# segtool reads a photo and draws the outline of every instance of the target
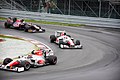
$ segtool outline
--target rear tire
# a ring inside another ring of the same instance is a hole
[[[51,35],[50,38],[50,42],[53,43],[54,43],[54,42],[56,39],[55,35]]]
[[[7,22],[4,23],[5,28],[8,28]]]
[[[55,65],[57,62],[57,57],[55,56],[48,56],[48,60],[47,58],[49,64],[51,65]]]
[[[9,28],[13,25],[12,24],[5,22],[4,24],[5,28]]]
[[[5,58],[3,62],[3,65],[6,65],[12,61],[14,61],[10,58]]]

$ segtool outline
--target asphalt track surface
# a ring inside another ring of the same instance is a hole
[[[58,62],[56,65],[52,65],[36,68],[32,68],[28,71],[20,73],[6,71],[0,70],[0,80],[120,80],[120,32],[115,30],[100,28],[84,28],[64,27],[60,27],[49,25],[42,25],[42,27],[46,29],[46,32],[44,33],[27,33],[23,31],[21,31],[10,29],[5,29],[3,26],[3,22],[0,22],[0,34],[8,34],[12,35],[25,37],[35,39],[44,43],[52,48],[55,54],[58,58]],[[83,45],[83,49],[60,49],[56,44],[50,43],[49,38],[49,37],[52,33],[53,35],[55,30],[64,30],[74,38],[80,40],[82,45]]]

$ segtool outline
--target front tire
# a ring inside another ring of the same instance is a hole
[[[59,42],[59,48],[63,49],[64,48],[64,44],[63,39],[60,39]]]
[[[42,32],[45,32],[47,30],[43,29],[42,28]]]
[[[20,65],[22,66],[20,67],[24,67],[24,70],[27,71],[30,69],[31,65],[28,61],[22,61]]]
[[[26,32],[28,32],[28,29],[23,30]]]
[[[76,40],[76,45],[80,45],[80,41],[78,40]]]
[[[12,61],[14,61],[10,58],[5,58],[3,62],[3,65],[6,65]]]
[[[59,44],[59,48],[63,49],[64,47],[64,45],[63,44]]]

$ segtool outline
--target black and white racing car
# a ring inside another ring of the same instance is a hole
[[[70,35],[67,35],[65,31],[55,31],[55,35],[50,35],[50,41],[51,43],[55,43],[58,44],[61,49],[68,48],[82,49],[83,46],[81,45],[79,40],[74,41],[73,37],[72,39]]]
[[[37,67],[47,65],[55,65],[57,62],[57,57],[54,55],[53,54],[51,51],[52,50],[45,50],[42,49],[38,50],[33,50],[31,53],[31,54],[24,56],[20,56],[16,59],[12,60],[14,59],[9,58],[5,58],[2,64],[0,64],[0,69],[14,71],[20,72],[27,71],[32,67]]]

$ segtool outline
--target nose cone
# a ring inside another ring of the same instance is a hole
[[[74,46],[74,44],[72,40],[71,41],[70,39],[68,43],[72,46]]]

